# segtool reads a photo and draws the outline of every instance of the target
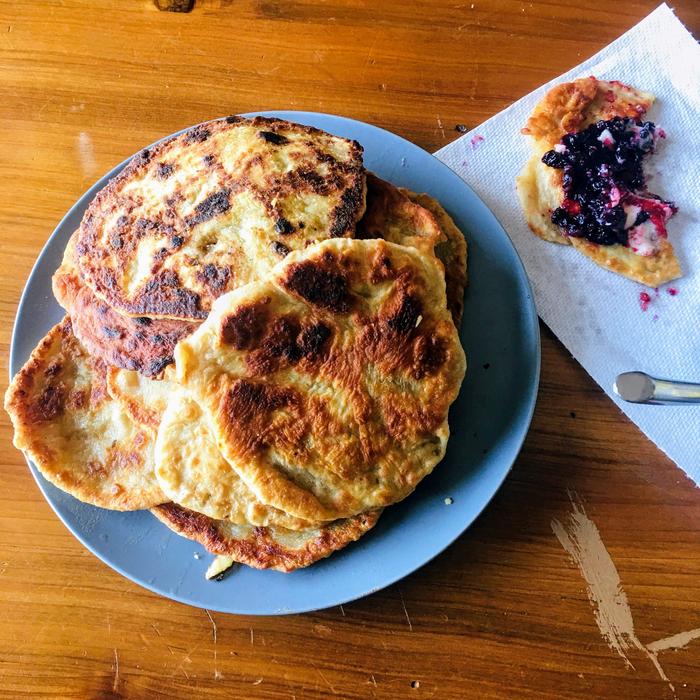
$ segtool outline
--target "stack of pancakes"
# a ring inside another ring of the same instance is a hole
[[[446,415],[461,386],[466,364],[457,333],[466,278],[466,245],[462,234],[436,200],[397,188],[364,170],[360,144],[315,129],[275,119],[230,117],[201,125],[141,153],[92,200],[53,280],[54,293],[68,314],[38,345],[7,391],[5,406],[13,421],[16,447],[26,452],[49,481],[86,503],[118,510],[149,509],[169,527],[219,556],[217,571],[234,562],[287,571],[306,566],[359,538],[375,524],[383,508],[406,497],[444,456],[449,433]]]

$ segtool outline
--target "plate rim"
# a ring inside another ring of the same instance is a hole
[[[526,289],[522,305],[527,308],[526,323],[532,336],[534,364],[531,368],[532,375],[528,385],[526,409],[521,417],[522,427],[516,441],[517,446],[510,464],[497,475],[495,486],[490,494],[466,520],[460,530],[419,563],[403,573],[392,575],[378,585],[366,587],[355,595],[319,607],[312,604],[291,609],[281,607],[274,610],[225,610],[209,605],[206,609],[226,614],[272,616],[308,613],[359,600],[386,588],[421,569],[455,543],[484,512],[501,488],[516,462],[530,429],[539,391],[541,372],[541,332],[531,284],[520,255],[503,225],[496,215],[458,174],[433,154],[408,139],[385,128],[346,116],[322,112],[278,109],[242,113],[236,116],[249,117],[262,116],[293,120],[296,116],[299,120],[321,118],[351,123],[371,128],[397,139],[427,155],[459,181],[497,226],[504,243],[510,248],[520,281]],[[9,382],[14,379],[13,368],[21,368],[28,358],[18,359],[18,324],[28,302],[29,290],[39,273],[42,261],[53,239],[65,226],[77,210],[84,208],[105,185],[99,184],[114,177],[140,152],[196,126],[229,116],[225,115],[203,121],[168,134],[146,145],[108,170],[80,195],[59,221],[39,251],[22,290],[13,322],[8,365]],[[94,548],[80,530],[71,526],[63,515],[46,487],[50,482],[43,477],[27,455],[23,453],[29,469],[45,500],[68,531],[94,556],[111,569],[135,584],[155,594],[178,603],[204,609],[204,604],[180,594],[163,590],[145,580],[137,579],[120,565],[110,560]]]

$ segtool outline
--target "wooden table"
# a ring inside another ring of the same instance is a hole
[[[0,418],[0,694],[5,697],[105,698],[109,697],[430,698],[673,698],[700,698],[700,641],[690,640],[700,623],[700,495],[691,482],[628,422],[545,327],[541,389],[532,428],[521,455],[503,488],[476,524],[442,555],[403,581],[364,600],[314,614],[275,618],[236,617],[190,608],[144,591],[96,560],[67,532],[39,493],[20,454],[13,449],[7,416]],[[159,13],[148,0],[35,2],[0,2],[0,251],[0,375],[4,391],[10,335],[18,298],[37,253],[62,215],[85,189],[113,165],[156,138],[209,117],[270,107],[334,112],[379,124],[433,151],[456,138],[455,124],[476,125],[524,94],[596,52],[652,10],[656,0],[622,0],[604,9],[577,10],[560,1],[489,0],[434,2],[343,0],[198,0],[191,14]],[[677,12],[693,32],[700,30],[700,3],[677,0]],[[578,567],[563,548],[579,542],[583,563]]]

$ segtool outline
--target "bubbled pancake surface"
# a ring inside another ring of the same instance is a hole
[[[302,249],[315,240],[352,235],[364,208],[365,190],[361,145],[312,128],[276,119],[234,117],[205,123],[142,152],[94,198],[84,216],[76,245],[80,275],[97,296],[127,315],[197,320],[205,319],[215,297],[263,276],[290,250]]]
[[[5,398],[5,408],[10,415],[14,428],[14,444],[31,458],[45,478],[61,489],[87,503],[114,510],[133,510],[152,507],[167,500],[159,488],[154,474],[153,439],[149,433],[132,422],[108,393],[105,376],[106,366],[88,355],[73,334],[70,320],[66,318],[44,337],[8,388]]]
[[[236,472],[222,456],[206,417],[197,403],[186,396],[185,392],[172,385],[171,398],[159,427],[155,450],[156,476],[165,494],[177,504],[215,519],[227,520],[242,525],[265,526],[274,525],[295,530],[308,528],[313,524],[261,503]]]
[[[403,188],[399,188],[371,173],[367,173],[367,188],[366,211],[357,228],[357,238],[380,238],[402,245],[408,245],[435,255],[443,265],[446,284],[447,306],[452,314],[455,325],[459,326],[462,317],[464,293],[467,282],[467,245],[464,236],[447,212],[437,200],[425,193],[419,194]]]
[[[62,263],[52,278],[52,287],[57,300],[70,316],[74,333],[89,353],[109,365],[139,372],[150,377],[158,376],[173,360],[173,350],[176,343],[183,337],[194,331],[198,323],[179,320],[142,317],[131,317],[118,312],[101,299],[81,280],[75,259],[76,232],[69,240]]]
[[[446,414],[460,387],[467,363],[446,303],[444,275],[435,258],[412,248],[375,240],[329,240],[289,256],[274,269],[269,280],[236,291],[216,303],[208,319],[195,333],[179,343],[175,352],[178,379],[206,411],[223,455],[262,502],[299,517],[315,521],[342,518],[393,503],[407,496],[443,457],[449,433]]]
[[[533,154],[516,180],[517,189],[522,209],[529,227],[534,234],[547,241],[573,245],[577,250],[600,266],[648,286],[655,287],[681,276],[681,269],[670,242],[663,239],[659,241],[659,251],[651,256],[638,255],[622,244],[599,245],[580,237],[562,235],[562,230],[551,221],[551,214],[562,202],[565,196],[562,184],[562,171],[545,165],[541,160],[544,153],[554,147],[566,133],[580,131],[599,120],[608,120],[614,117],[642,118],[653,103],[654,96],[616,81],[602,81],[590,77],[554,86],[535,108],[522,133],[532,136]]]
[[[257,527],[237,524],[222,520],[216,520],[178,505],[171,503],[152,508],[152,513],[162,522],[175,532],[199,543],[213,554],[229,556],[238,562],[259,569],[272,569],[287,572],[308,566],[357,540],[376,524],[381,511],[374,511],[299,531],[287,530],[280,527]]]

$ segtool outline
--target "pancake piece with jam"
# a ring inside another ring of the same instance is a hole
[[[654,287],[681,276],[681,269],[666,231],[666,223],[677,211],[676,205],[648,191],[643,165],[665,134],[663,129],[643,119],[655,97],[616,81],[600,81],[591,77],[556,86],[538,104],[522,132],[532,137],[534,153],[517,180],[517,187],[524,214],[532,232],[547,241],[569,244],[601,266],[645,285]]]

